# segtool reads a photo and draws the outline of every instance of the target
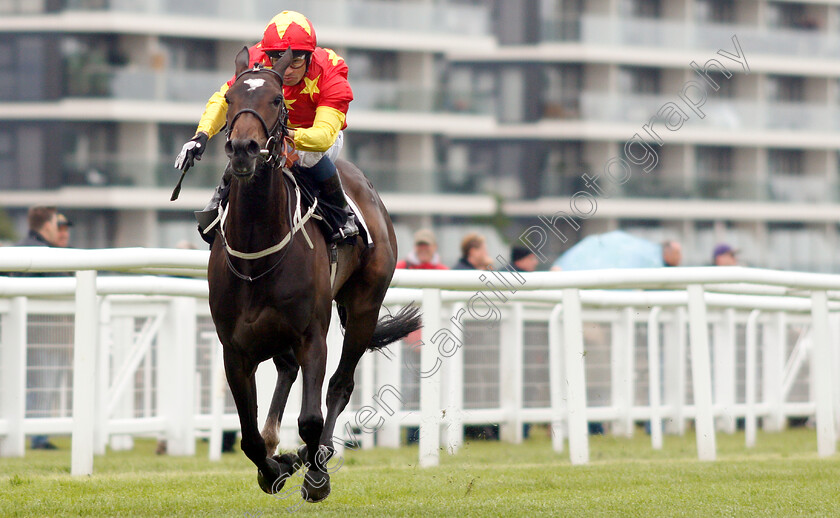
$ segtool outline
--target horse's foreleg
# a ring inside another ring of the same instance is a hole
[[[265,443],[259,432],[257,420],[257,410],[256,385],[254,375],[257,365],[246,364],[244,359],[236,355],[225,353],[224,358],[226,376],[238,411],[242,436],[241,448],[246,455],[258,468],[258,482],[265,493],[275,493],[281,489],[286,477],[281,478],[283,471],[279,463],[273,459],[267,457]]]
[[[303,374],[303,395],[300,415],[298,421],[300,435],[307,447],[300,450],[303,455],[301,459],[308,467],[302,490],[304,498],[308,501],[315,502],[321,501],[329,495],[330,490],[329,477],[326,471],[326,462],[330,459],[319,449],[319,442],[324,424],[321,406],[321,394],[325,373],[327,348],[324,333],[315,332],[308,342],[300,351],[298,360]]]
[[[269,457],[273,456],[279,442],[279,431],[283,412],[292,386],[297,376],[299,366],[293,354],[290,352],[278,355],[273,358],[277,371],[277,381],[267,417],[262,432],[262,436],[266,445],[266,452]]]

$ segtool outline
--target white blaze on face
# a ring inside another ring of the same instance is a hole
[[[252,79],[248,79],[243,81],[251,87],[248,90],[249,92],[254,90],[263,86],[265,82],[265,79],[258,78],[254,78]]]

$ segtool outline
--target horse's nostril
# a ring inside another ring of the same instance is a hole
[[[249,156],[255,156],[259,155],[261,148],[257,142],[253,140],[250,140],[247,145],[246,150]]]
[[[233,144],[229,139],[225,144],[224,148],[226,156],[231,157],[234,153]]]

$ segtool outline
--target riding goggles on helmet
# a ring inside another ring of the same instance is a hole
[[[293,51],[293,57],[291,62],[288,67],[294,69],[299,69],[306,65],[310,53],[304,52],[297,52]],[[273,60],[275,61],[280,59],[284,53],[284,51],[266,51],[265,53]]]

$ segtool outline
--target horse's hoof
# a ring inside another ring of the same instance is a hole
[[[313,470],[308,470],[305,476],[301,491],[303,497],[307,502],[316,503],[322,501],[328,497],[330,493],[330,479],[329,474]]]
[[[287,477],[280,476],[282,469],[281,465],[273,458],[267,458],[266,461],[273,472],[277,473],[277,476],[271,476],[267,478],[265,474],[260,470],[258,468],[258,484],[263,491],[268,494],[273,494],[281,490]]]
[[[278,475],[271,483],[259,469],[258,471],[258,482],[261,489],[268,494],[275,494],[282,490],[285,483],[299,468],[299,461],[294,453],[287,453],[279,456],[275,455],[266,459],[273,470],[277,471]]]

